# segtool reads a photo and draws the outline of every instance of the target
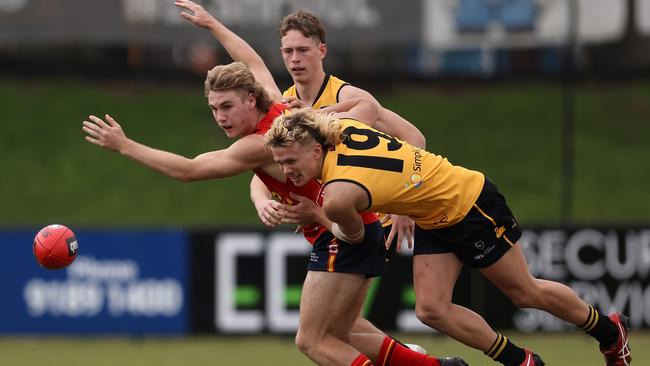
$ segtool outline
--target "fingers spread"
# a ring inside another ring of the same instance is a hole
[[[82,129],[85,132],[90,135],[94,137],[99,137],[99,133],[96,131],[86,126],[83,126]]]
[[[85,140],[96,145],[100,145],[100,142],[96,139],[93,138],[89,136],[84,136]]]
[[[103,128],[108,128],[109,126],[101,119],[93,115],[90,115],[89,118],[91,120],[100,127]]]
[[[107,124],[111,126],[112,127],[118,126],[119,125],[110,115],[106,114],[105,116]]]

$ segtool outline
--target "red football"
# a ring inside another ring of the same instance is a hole
[[[78,246],[76,238],[73,232],[65,226],[56,224],[52,224],[45,227],[38,232],[34,240],[33,247],[33,251],[37,261],[42,267],[50,269],[58,269],[63,268],[71,264],[76,257]]]

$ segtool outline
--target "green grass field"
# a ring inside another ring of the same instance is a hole
[[[313,364],[295,348],[291,337],[215,337],[173,338],[147,338],[137,339],[113,338],[0,338],[0,364],[14,366],[113,366],[117,365],[134,366],[170,366],[175,365],[210,366],[289,366],[308,365]],[[605,364],[596,348],[596,342],[589,337],[576,333],[535,335],[527,334],[509,334],[517,343],[533,349],[542,355],[548,366],[599,366]],[[471,366],[486,365],[497,365],[480,352],[469,348],[445,337],[402,335],[401,340],[422,345],[431,353],[443,355],[462,355]],[[650,333],[636,333],[631,334],[633,365],[641,366],[650,364]]]
[[[193,84],[171,85],[157,83],[61,81],[0,81],[0,108],[4,120],[0,124],[0,159],[3,169],[0,185],[0,226],[41,226],[55,221],[73,226],[211,226],[241,224],[249,226],[261,226],[248,197],[249,174],[217,181],[183,184],[148,170],[125,158],[90,145],[83,140],[80,123],[90,114],[111,114],[120,122],[128,135],[148,145],[190,156],[225,147],[230,143],[214,123],[202,92],[202,79]],[[426,136],[429,150],[449,157],[452,162],[485,172],[496,182],[522,223],[561,221],[561,151],[562,85],[550,83],[521,82],[508,84],[401,86],[375,91],[382,103],[398,112],[418,126]],[[576,222],[650,222],[650,197],[647,193],[647,183],[650,179],[650,123],[650,82],[639,81],[625,84],[582,84],[576,90],[576,148],[574,218]]]

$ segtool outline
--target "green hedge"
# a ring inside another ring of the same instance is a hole
[[[164,177],[114,153],[105,151],[84,141],[80,123],[90,114],[110,114],[118,120],[130,137],[152,146],[191,156],[228,146],[229,142],[215,126],[203,95],[201,79],[193,85],[121,82],[0,81],[0,150],[3,169],[0,182],[0,226],[36,226],[56,222],[77,226],[187,225],[192,226],[234,225],[260,225],[248,197],[249,174],[223,180],[186,184]],[[529,82],[511,84],[404,86],[375,93],[384,105],[393,109],[417,125],[426,136],[429,150],[446,156],[454,163],[485,172],[501,188],[520,222],[561,222],[561,153],[562,87],[556,84]],[[576,95],[576,146],[574,219],[579,222],[650,222],[650,142],[650,82],[579,85]]]

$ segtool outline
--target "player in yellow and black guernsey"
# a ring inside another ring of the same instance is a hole
[[[325,72],[323,62],[327,54],[326,31],[319,18],[311,12],[301,10],[290,14],[283,18],[278,29],[281,37],[281,53],[286,68],[292,78],[294,84],[282,94],[291,107],[309,106],[318,110],[345,101],[356,98],[374,98],[370,93]],[[422,148],[426,146],[425,138],[417,128],[396,113],[381,106],[377,120],[373,125],[379,130],[400,137],[412,144]],[[387,237],[387,242],[394,244],[389,247],[389,256],[396,247],[399,251],[403,238],[412,247],[414,225],[412,220],[394,215],[381,218]],[[396,246],[393,238],[398,238]]]
[[[414,283],[418,318],[429,326],[483,352],[495,360],[509,366],[514,365],[540,366],[544,364],[539,355],[517,346],[506,337],[494,331],[478,314],[467,308],[451,303],[453,288],[463,265],[478,269],[519,307],[541,309],[574,324],[598,340],[608,365],[626,365],[631,360],[627,338],[626,316],[618,313],[605,316],[579,298],[573,290],[564,284],[532,277],[518,241],[522,232],[503,196],[492,182],[481,173],[451,164],[446,158],[430,153],[352,119],[341,119],[305,108],[277,118],[265,138],[284,174],[296,184],[315,178],[323,181],[323,209],[341,235],[359,240],[363,239],[364,227],[358,211],[373,210],[407,215],[415,220]]]
[[[325,78],[311,107],[317,110],[325,108],[336,104],[341,101],[340,97],[341,91],[344,87],[348,86],[348,90],[353,88],[350,84],[332,75],[325,74]],[[379,212],[377,213],[383,225],[385,234],[391,245],[388,246],[389,251],[387,255],[387,261],[398,247],[397,243],[393,242],[403,238],[394,233],[391,236],[392,222],[389,215]],[[302,101],[295,84],[283,92],[283,97],[287,98],[291,101],[296,100]],[[411,240],[410,235],[404,235],[409,243]]]
[[[350,86],[348,89],[352,88],[350,84],[334,76],[325,73],[325,77],[316,97],[311,107],[316,110],[328,107],[336,104],[341,101],[340,97],[341,91],[345,86]],[[389,250],[387,257],[387,261],[398,246],[393,240],[395,237],[395,241],[400,238],[394,234],[390,235],[392,227],[392,222],[389,216],[379,212],[380,221],[383,223],[385,233],[392,243],[392,244],[388,246]],[[295,84],[283,92],[283,96],[289,101],[297,100],[302,101]],[[410,237],[406,240],[411,241]]]

